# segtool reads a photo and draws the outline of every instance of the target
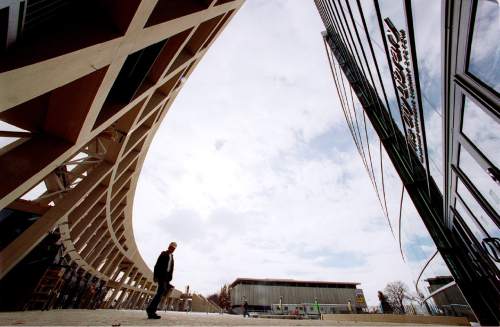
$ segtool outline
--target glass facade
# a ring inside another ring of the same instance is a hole
[[[500,52],[497,40],[500,30],[499,2],[486,0],[449,2],[414,0],[362,1],[332,0],[314,0],[326,28],[323,34],[335,84],[346,120],[392,233],[400,248],[402,256],[414,274],[416,296],[426,302],[429,313],[474,316],[466,304],[470,304],[481,323],[500,322],[499,308],[489,310],[491,302],[499,303],[500,211],[500,121],[498,92],[500,85]],[[463,275],[476,273],[485,269],[490,288],[467,282]],[[443,303],[445,292],[452,292],[456,303]],[[445,21],[451,25],[450,33],[456,36],[443,38]],[[437,282],[449,281],[436,288]],[[458,15],[459,21],[449,21]],[[464,299],[456,285],[464,292]]]
[[[443,181],[443,164],[444,164],[442,151],[443,147],[442,112],[442,95],[441,91],[442,87],[441,68],[441,41],[439,32],[441,21],[441,2],[437,1],[432,1],[412,0],[411,3],[413,10],[413,23],[416,27],[414,32],[419,73],[424,120],[424,126],[426,134],[427,147],[430,175],[437,181]],[[437,184],[441,192],[443,192],[443,184],[439,182]]]
[[[446,167],[449,178],[448,192],[445,198],[445,207],[453,225],[462,230],[462,236],[467,242],[472,252],[486,252],[486,269],[491,270],[498,280],[500,261],[500,156],[500,103],[499,99],[500,77],[500,52],[497,39],[500,31],[500,5],[498,1],[476,0],[463,3],[459,18],[466,27],[458,28],[453,36],[457,39],[457,62],[444,67],[451,72],[447,77],[451,82],[445,92],[451,104],[445,113],[444,118],[450,128],[447,146],[452,151],[445,151],[447,163]]]
[[[467,98],[466,97],[464,105],[462,133],[498,168],[500,165],[500,155],[498,150],[498,146],[500,142],[500,132],[498,129],[498,124],[492,116],[478,107],[474,102]]]
[[[485,84],[497,92],[500,92],[500,50],[498,46],[498,36],[500,32],[500,11],[498,1],[479,0],[475,3],[476,9],[473,32],[469,64],[469,72]]]
[[[473,186],[484,196],[487,202],[497,214],[500,212],[500,197],[498,185],[477,162],[467,150],[464,146],[459,153],[459,167],[470,181],[471,181]]]
[[[354,138],[358,141],[360,154],[363,159],[367,171],[380,203],[383,212],[393,235],[400,247],[402,257],[409,266],[414,275],[415,287],[410,293],[421,298],[429,297],[428,307],[432,310],[437,310],[430,297],[429,285],[424,281],[427,279],[452,275],[437,250],[436,245],[422,221],[413,203],[407,193],[373,126],[369,120],[365,118],[350,121],[354,127]],[[365,116],[361,110],[362,106],[358,98],[343,100],[346,105],[345,109],[348,117]],[[340,82],[346,84],[346,78],[338,68],[336,72]],[[431,311],[438,314],[443,312]],[[348,90],[347,95],[352,91]]]

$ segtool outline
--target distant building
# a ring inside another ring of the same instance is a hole
[[[437,276],[437,277],[425,279],[425,280],[429,285],[428,289],[430,294],[431,294],[435,304],[440,313],[451,316],[466,316],[471,320],[475,320],[472,312],[465,299],[454,281],[453,276]]]
[[[305,311],[310,312],[313,304],[318,303],[322,310],[329,311],[321,313],[334,313],[349,312],[349,301],[353,312],[358,312],[367,307],[362,290],[356,287],[361,284],[354,282],[303,281],[288,279],[263,279],[237,278],[230,286],[231,302],[232,310],[240,314],[241,306],[245,300],[248,301],[249,309],[255,311],[268,311],[275,310],[277,306],[281,306],[281,310],[285,313],[289,313],[299,305],[299,308],[306,306]]]
[[[193,293],[191,296],[191,311],[196,312],[202,312],[219,313],[223,312],[223,309],[217,304],[200,294]]]

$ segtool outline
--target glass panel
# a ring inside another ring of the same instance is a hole
[[[433,289],[428,287],[430,283],[434,282],[428,279],[434,279],[438,277],[447,277],[446,282],[439,286],[441,287],[448,283],[454,281],[449,270],[441,256],[440,253],[437,253],[424,270],[420,279],[418,283],[419,290],[425,295],[429,295],[433,291],[434,291],[438,288]],[[429,292],[430,288],[433,290]]]
[[[491,237],[500,237],[500,231],[498,227],[486,213],[473,197],[472,195],[465,186],[459,179],[457,185],[457,193],[462,199],[467,206],[472,212],[479,222]],[[473,230],[472,226],[470,229]]]
[[[472,182],[485,199],[487,200],[497,213],[500,212],[500,193],[499,195],[500,186],[494,182],[492,178],[481,167],[472,157],[463,146],[461,148],[459,162],[459,166]]]
[[[401,180],[387,154],[384,147],[382,147],[382,159],[384,178],[384,183],[386,194],[387,211],[389,218],[394,234],[397,239],[399,238],[399,219],[401,199],[401,194],[403,186]]]
[[[436,247],[424,224],[413,203],[406,190],[405,189],[402,208],[401,231],[401,241],[405,258],[416,278],[422,270],[425,264],[432,256],[436,252]]]
[[[345,110],[346,110],[347,118],[350,122],[352,126],[352,132],[353,137],[357,143],[358,149],[363,159],[367,158],[366,139],[364,133],[364,123],[362,119],[363,111],[362,107],[353,91],[352,90],[346,76],[343,71],[339,69],[338,72],[339,79],[345,83],[341,84],[341,95],[344,100]]]
[[[381,164],[380,141],[379,137],[372,125],[368,117],[365,115],[361,105],[356,97],[354,97],[354,103],[355,111],[353,114],[358,122],[359,130],[361,137],[361,142],[369,176],[374,185],[377,197],[384,213],[386,211],[382,181]]]
[[[348,92],[348,96],[351,101],[353,100],[354,102],[350,102],[355,110],[352,110],[352,118],[356,123],[356,130],[358,134],[358,139],[363,152],[364,157],[368,165],[368,169],[370,169],[369,164],[369,157],[367,144],[367,140],[365,132],[365,121],[363,118],[364,114],[364,110],[361,105],[353,90],[349,86],[346,91]],[[373,177],[370,171],[370,178],[374,179]],[[350,96],[352,91],[352,97]]]
[[[354,3],[351,5],[346,2],[339,1],[331,3],[333,4],[337,3],[336,7],[339,11],[338,14],[342,23],[346,29],[346,39],[348,40],[349,48],[352,52],[352,54],[361,70],[369,85],[363,84],[363,87],[373,87],[379,96],[379,100],[375,97],[368,99],[372,102],[376,103],[378,100],[383,101],[383,94],[377,79],[376,68],[371,59],[372,58],[368,42],[365,36],[364,29],[360,17],[356,17],[359,19],[354,23],[358,25],[353,25],[352,19],[349,13],[350,8],[354,18],[356,13],[360,14],[357,10],[357,5]],[[368,67],[365,61],[365,57],[368,62]],[[372,84],[371,77],[375,78]],[[355,34],[357,30],[358,35]],[[361,39],[359,41],[357,36]]]
[[[455,206],[455,208],[460,215],[464,222],[469,228],[479,243],[485,238],[488,237],[481,228],[477,222],[469,213],[463,205],[458,199],[457,202]]]
[[[365,114],[364,118],[366,123],[366,130],[368,138],[369,151],[369,155],[367,157],[369,161],[369,169],[373,170],[374,179],[376,186],[378,194],[379,200],[385,212],[385,204],[382,185],[381,163],[380,144],[380,140],[369,119]]]
[[[379,27],[375,9],[373,2],[362,2],[362,8],[369,33],[369,36],[372,42],[377,62],[378,62],[383,84],[386,91],[392,116],[401,132],[404,133],[401,117],[397,103],[396,96],[392,80],[392,75],[387,61],[387,57],[385,53],[383,39]],[[381,12],[382,18],[389,16],[398,27],[406,25],[400,25],[400,19],[393,20],[394,17],[401,17],[401,4],[399,0],[386,1],[390,3],[395,3],[396,10],[391,9],[389,13],[385,12],[384,8],[381,7]],[[390,9],[392,5],[388,4],[388,9]],[[362,26],[361,21],[359,26]],[[368,52],[369,47],[366,48]]]
[[[362,60],[366,74],[367,79],[372,83],[370,76],[370,72],[373,79],[373,86],[377,92],[380,99],[385,106],[383,91],[380,84],[377,73],[376,67],[370,49],[368,40],[365,33],[362,21],[357,5],[353,2],[352,4],[347,1],[345,4],[342,2],[343,9],[348,12],[347,8],[350,7],[355,23],[355,27],[358,33],[361,43],[358,47],[360,56],[362,56],[362,48],[365,54],[366,58],[368,62],[368,66],[367,68],[363,57]],[[352,26],[349,16],[348,20],[351,28]],[[352,36],[356,38],[355,34]],[[354,29],[352,32],[354,33]],[[357,37],[356,40],[357,43]]]
[[[472,317],[473,314],[461,292],[456,284],[444,289],[441,288],[454,281],[452,276],[440,254],[438,253],[429,264],[423,273],[418,285],[420,291],[427,295],[440,289],[443,289],[431,297],[433,301],[429,303],[429,308],[433,314],[452,316],[461,316]]]
[[[457,187],[457,192],[472,212],[475,217],[477,218],[478,222],[483,228],[486,231],[487,235],[483,235],[485,234],[481,230],[478,238],[478,231],[473,230],[478,228],[475,223],[477,222],[469,221],[464,217],[464,221],[475,236],[481,244],[483,238],[487,236],[491,237],[500,238],[500,230],[498,227],[475,200],[472,195],[465,186],[460,180],[458,180]],[[500,269],[500,263],[495,262],[496,266]]]
[[[427,140],[430,173],[442,192],[444,183],[442,171],[443,163],[442,114],[441,91],[441,34],[435,32],[441,30],[441,1],[412,0],[414,26],[419,27],[414,30],[422,100],[424,119],[424,126]]]
[[[498,45],[498,40],[500,33],[500,14],[499,7],[500,5],[498,1],[478,0],[477,9],[470,56],[469,67],[469,71],[485,83],[496,91],[500,93],[500,48]]]
[[[491,116],[486,113],[472,101],[467,98],[465,100],[464,109],[463,124],[462,131],[483,153],[496,167],[500,167],[500,153],[499,149],[500,143],[500,125]]]

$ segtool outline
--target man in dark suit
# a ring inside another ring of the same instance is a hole
[[[164,251],[160,254],[154,267],[154,281],[158,283],[158,288],[156,294],[151,301],[146,310],[149,319],[160,319],[161,316],[156,314],[157,307],[163,295],[168,292],[174,287],[169,283],[172,279],[174,267],[174,262],[173,253],[178,245],[174,242],[171,242],[168,247],[167,251]]]
[[[248,310],[249,305],[248,304],[247,300],[245,300],[243,306],[243,315],[244,319],[246,315],[247,316],[250,318],[250,316]]]

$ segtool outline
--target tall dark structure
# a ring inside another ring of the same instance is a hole
[[[324,40],[341,106],[350,130],[395,239],[399,242],[401,254],[415,273],[416,292],[429,311],[440,310],[435,301],[440,294],[458,286],[479,321],[486,325],[498,325],[500,321],[500,259],[500,172],[500,99],[500,53],[498,45],[500,4],[494,0],[423,1],[401,0],[378,1],[314,0],[325,25]],[[437,289],[429,288],[423,281],[450,275],[450,282]]]

